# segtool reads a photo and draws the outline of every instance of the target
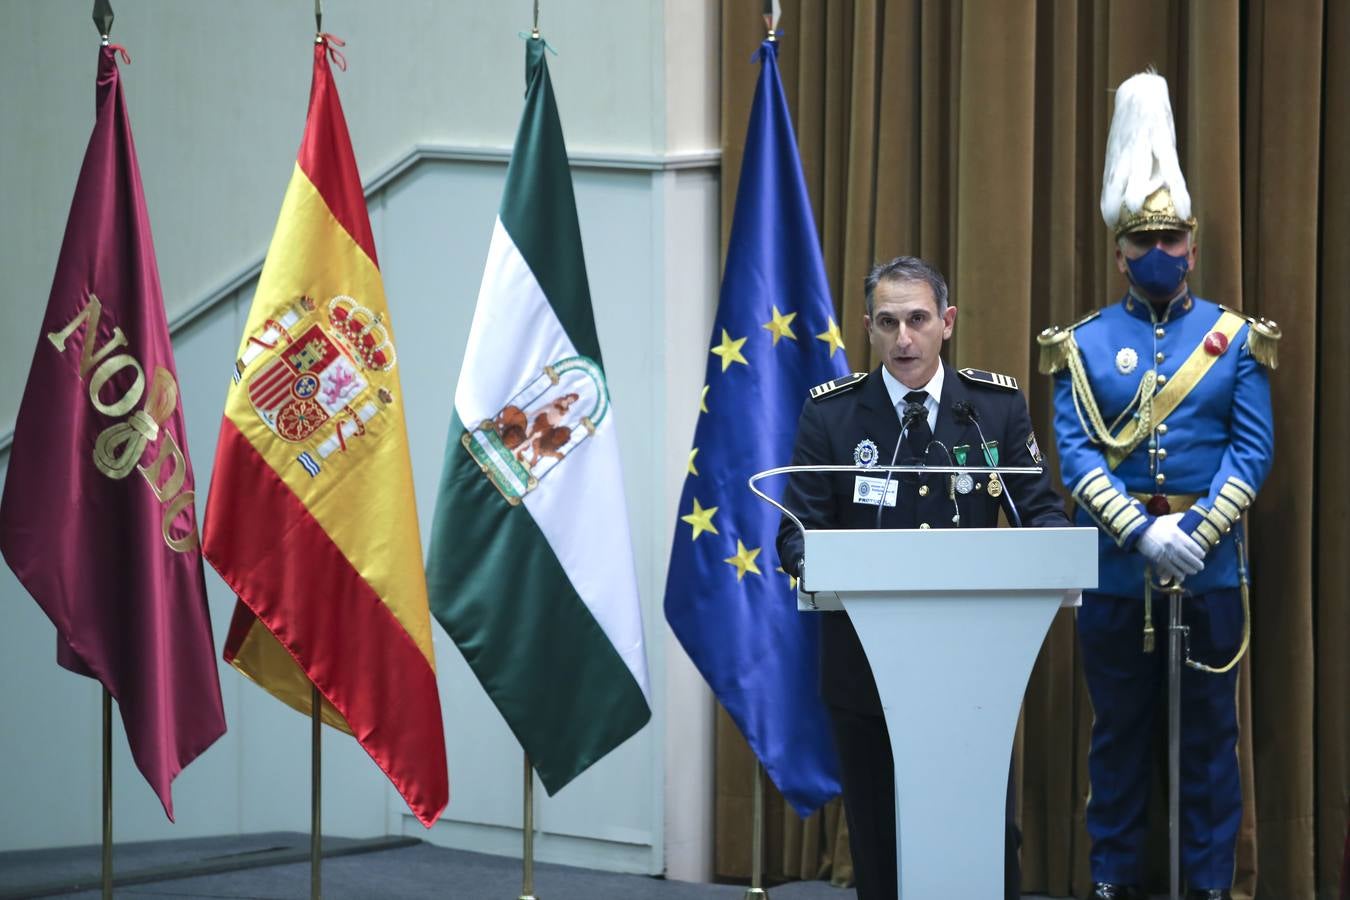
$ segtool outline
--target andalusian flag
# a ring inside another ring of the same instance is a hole
[[[455,642],[518,738],[550,795],[640,729],[651,716],[638,594],[632,559],[615,423],[594,325],[568,161],[540,38],[528,40],[526,100],[459,379],[429,552],[428,576],[433,612]]]
[[[225,648],[225,659],[278,698],[305,714],[311,711],[311,681],[322,693],[324,721],[355,736],[428,827],[448,803],[447,767],[396,348],[362,189],[323,40],[315,45],[312,89],[305,133],[243,336],[221,428],[202,539],[208,559],[240,597]]]

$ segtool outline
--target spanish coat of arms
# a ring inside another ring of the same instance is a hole
[[[246,348],[236,364],[236,382],[249,370],[246,388],[251,407],[274,434],[288,443],[310,445],[296,459],[313,478],[320,473],[322,462],[334,453],[346,450],[348,441],[366,434],[367,424],[394,400],[392,395],[384,386],[372,390],[372,377],[392,370],[397,362],[392,339],[380,316],[345,294],[330,299],[322,317],[315,315],[318,305],[309,297],[299,297],[277,317],[266,321],[261,335],[250,335]]]

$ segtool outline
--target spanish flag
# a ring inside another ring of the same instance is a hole
[[[323,721],[356,737],[428,828],[449,800],[447,767],[395,337],[387,307],[361,184],[328,58],[328,37],[315,43],[312,87],[305,133],[243,335],[220,431],[203,532],[204,554],[239,597],[224,651],[225,660],[281,700],[307,715],[311,711],[312,683],[323,697]]]

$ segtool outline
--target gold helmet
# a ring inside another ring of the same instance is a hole
[[[1173,118],[1166,80],[1151,70],[1129,77],[1118,87],[1107,145],[1101,200],[1101,211],[1105,222],[1117,238],[1134,231],[1192,230],[1197,226],[1191,210],[1191,200],[1178,160]]]

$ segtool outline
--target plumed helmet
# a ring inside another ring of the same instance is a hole
[[[1150,70],[1127,78],[1118,88],[1107,144],[1100,206],[1104,221],[1118,238],[1133,231],[1190,230],[1197,226],[1191,210],[1191,200],[1177,156],[1175,129],[1166,79]]]

